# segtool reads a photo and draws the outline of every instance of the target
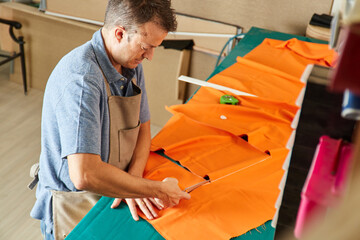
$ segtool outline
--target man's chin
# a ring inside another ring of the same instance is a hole
[[[141,64],[142,61],[136,61],[133,63],[127,64],[129,65],[125,67],[132,69],[136,68],[139,64]]]
[[[128,64],[122,67],[124,67],[129,69],[133,69],[137,67],[139,65],[137,64],[131,63],[133,64]]]
[[[142,60],[138,61],[135,61],[136,66],[142,63]]]

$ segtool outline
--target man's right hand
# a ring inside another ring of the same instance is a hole
[[[189,194],[181,190],[178,185],[178,180],[174,178],[165,178],[162,182],[163,195],[158,197],[159,198],[155,198],[155,201],[159,204],[165,207],[172,207],[178,205],[181,199],[185,199],[188,200],[191,198]]]
[[[154,211],[153,204],[160,210],[167,207],[169,208],[178,205],[181,199],[190,199],[190,194],[187,193],[181,190],[178,185],[178,180],[174,178],[165,178],[161,184],[161,193],[159,198],[147,198],[149,199],[141,198],[129,198],[125,199],[128,205],[133,218],[136,222],[139,218],[137,212],[136,204],[148,219],[152,219],[157,217],[157,213]],[[120,203],[122,199],[117,198],[112,202],[111,208],[116,208]]]

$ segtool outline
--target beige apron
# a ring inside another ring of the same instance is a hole
[[[110,122],[110,146],[109,163],[125,171],[131,160],[137,141],[140,125],[139,116],[140,112],[141,90],[135,83],[135,79],[132,79],[133,85],[134,95],[129,97],[113,96],[111,93],[109,85],[103,73],[104,77],[108,99]],[[96,203],[101,196],[86,191],[74,192],[52,191],[53,216],[54,230],[54,234],[55,240],[64,239]]]

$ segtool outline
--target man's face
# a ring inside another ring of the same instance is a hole
[[[120,40],[116,42],[116,46],[114,46],[112,53],[112,57],[115,63],[127,68],[136,68],[138,64],[140,64],[144,58],[151,60],[153,56],[155,48],[160,45],[163,40],[166,36],[167,32],[161,28],[154,22],[148,22],[143,25],[137,29],[135,33],[128,33],[125,29]]]

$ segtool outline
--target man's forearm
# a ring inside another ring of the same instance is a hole
[[[80,190],[86,190],[110,197],[130,198],[141,197],[157,197],[162,191],[160,182],[144,179],[140,177],[130,175],[118,168],[106,163],[101,160],[99,155],[89,154],[76,154],[68,156],[70,176],[76,188]]]
[[[133,176],[118,168],[102,161],[99,155],[83,153],[70,155],[68,157],[70,177],[76,188],[80,190],[85,190],[97,193],[105,196],[119,198],[147,198],[151,197],[160,199],[165,207],[177,205],[181,198],[190,199],[190,195],[179,188],[176,179],[167,178],[162,181],[163,182],[150,180],[139,177]]]
[[[100,160],[100,156],[91,154],[76,154],[68,156],[70,176],[77,189],[90,191],[111,197],[126,197],[130,198],[135,197],[147,197],[157,195],[154,191],[158,192],[160,190],[153,186],[156,182],[144,179],[142,179],[143,172],[148,159],[151,139],[150,130],[150,120],[148,122],[141,124],[137,142],[131,162],[129,166],[129,171],[130,175],[123,171]]]

